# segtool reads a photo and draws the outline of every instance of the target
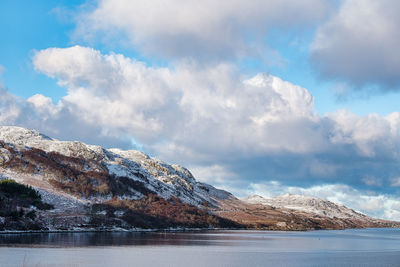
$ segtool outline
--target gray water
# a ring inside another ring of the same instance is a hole
[[[203,266],[400,266],[400,229],[362,229],[358,230],[296,232],[254,231],[214,231],[183,233],[60,233],[34,234],[0,234],[0,266],[125,266],[188,266],[192,267]]]

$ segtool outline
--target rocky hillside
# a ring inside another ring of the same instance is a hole
[[[116,195],[131,199],[139,199],[149,192],[153,193],[165,199],[176,197],[185,203],[196,205],[200,205],[204,202],[215,204],[217,200],[233,197],[230,193],[196,181],[190,171],[183,167],[176,165],[170,165],[164,162],[150,157],[139,151],[132,150],[126,151],[115,149],[104,149],[98,146],[87,145],[76,141],[72,142],[60,141],[50,138],[33,130],[16,127],[10,127],[2,126],[0,130],[0,140],[4,142],[0,146],[0,162],[3,166],[3,173],[17,172],[35,175],[35,177],[44,176],[50,183],[79,198],[97,201],[103,201],[111,198]],[[97,180],[107,179],[100,175],[113,177],[125,182],[121,188],[111,185],[114,181],[103,183]],[[91,182],[84,185],[87,181]]]
[[[269,206],[276,208],[282,208],[289,209],[294,211],[310,213],[318,216],[322,216],[331,218],[352,219],[365,219],[368,217],[365,215],[357,212],[342,205],[335,204],[333,202],[318,198],[314,198],[309,196],[290,194],[286,194],[271,198],[264,198],[260,196],[256,195],[251,196],[243,200],[246,202],[252,204],[259,204]]]
[[[29,205],[16,199],[16,195],[2,195],[0,201],[16,204],[15,209],[23,214],[31,214],[27,217],[23,217],[24,223],[6,224],[18,217],[11,218],[11,213],[0,213],[0,230],[20,230],[38,229],[56,230],[101,229],[166,228],[172,227],[199,228],[216,227],[255,228],[289,230],[320,229],[333,229],[353,227],[394,226],[394,223],[377,220],[349,212],[347,218],[334,215],[335,204],[325,208],[325,214],[316,212],[320,210],[319,203],[310,201],[308,205],[316,210],[302,210],[283,200],[281,204],[271,205],[268,200],[256,201],[254,197],[242,202],[227,191],[217,189],[208,184],[197,182],[188,169],[177,165],[171,165],[157,159],[152,158],[139,151],[125,151],[118,149],[107,149],[78,142],[60,141],[46,136],[36,131],[17,127],[0,126],[0,179],[15,182],[32,187],[40,196],[40,200],[51,205],[52,209],[41,209],[34,205]]]
[[[272,198],[266,198],[256,195],[248,197],[242,201],[242,208],[234,212],[230,211],[222,212],[221,216],[232,219],[236,217],[235,221],[261,228],[287,230],[322,229],[338,229],[355,228],[378,227],[399,227],[400,223],[372,218],[341,205],[322,199],[299,195],[286,194]]]
[[[211,214],[206,208],[218,207],[218,202],[225,199],[234,198],[230,193],[196,181],[188,170],[180,166],[167,164],[137,151],[124,151],[116,149],[104,149],[98,146],[87,145],[80,142],[66,142],[53,139],[34,131],[18,127],[0,127],[0,178],[11,179],[34,188],[41,194],[43,200],[54,205],[55,209],[47,211],[37,211],[37,223],[48,229],[105,228],[136,228],[201,227],[239,227],[239,225]]]

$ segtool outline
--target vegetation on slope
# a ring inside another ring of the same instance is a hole
[[[31,187],[16,182],[13,180],[5,179],[0,181],[0,230],[9,229],[24,230],[28,230],[42,229],[42,226],[36,222],[36,210],[44,210],[53,209],[52,205],[43,202],[39,193]]]
[[[70,157],[54,152],[46,152],[40,149],[32,148],[23,152],[23,154],[17,152],[10,146],[0,141],[0,147],[4,148],[11,152],[12,157],[8,161],[3,163],[2,166],[17,171],[30,174],[43,174],[54,187],[79,198],[86,198],[102,196],[129,196],[133,194],[133,191],[139,192],[145,195],[153,192],[147,189],[142,182],[133,180],[126,177],[116,177],[108,173],[107,168],[98,161],[74,157]],[[140,172],[136,175],[140,176]]]
[[[167,200],[150,193],[149,195],[139,200],[132,200],[115,198],[102,204],[93,204],[92,209],[91,225],[100,226],[116,225],[122,227],[135,227],[144,228],[163,229],[173,227],[196,228],[202,228],[215,227],[223,228],[242,227],[237,223],[211,214],[207,211],[188,204],[183,203],[179,198],[171,198]]]

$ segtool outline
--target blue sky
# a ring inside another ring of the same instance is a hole
[[[22,97],[27,98],[36,93],[43,93],[56,99],[60,98],[63,94],[62,90],[57,86],[55,82],[48,78],[35,72],[31,60],[33,50],[37,50],[55,46],[67,46],[71,43],[69,34],[73,29],[73,24],[60,21],[57,17],[57,7],[72,3],[74,1],[38,1],[33,4],[32,1],[1,1],[0,8],[2,15],[0,18],[0,29],[2,37],[0,57],[4,68],[3,78],[3,82],[12,93]]]
[[[354,0],[332,1],[310,0],[299,1],[285,0],[279,2],[266,0],[222,2],[206,1],[199,5],[194,1],[185,2],[105,0],[93,1],[6,1],[0,1],[0,55],[2,94],[0,101],[0,123],[34,128],[61,139],[75,139],[108,147],[138,148],[164,160],[188,166],[199,179],[230,190],[241,196],[256,193],[268,196],[289,192],[315,195],[343,203],[375,216],[400,220],[400,174],[398,150],[400,146],[400,77],[399,20],[395,11],[399,4],[395,1]]]

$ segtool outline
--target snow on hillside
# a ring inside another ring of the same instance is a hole
[[[215,204],[218,200],[233,197],[230,193],[215,188],[210,185],[197,182],[188,169],[178,165],[171,165],[157,159],[152,158],[145,154],[139,151],[131,150],[126,151],[118,149],[105,149],[99,146],[89,145],[76,141],[60,141],[44,135],[36,131],[19,127],[7,126],[0,126],[0,140],[12,145],[18,151],[22,151],[26,149],[34,148],[42,150],[46,152],[55,152],[68,157],[81,158],[86,160],[87,164],[84,171],[94,170],[96,164],[91,164],[91,161],[101,162],[107,168],[109,173],[118,177],[127,177],[134,180],[143,182],[148,189],[155,192],[161,197],[167,199],[170,197],[177,197],[187,204],[200,205],[204,202]],[[9,160],[8,150],[1,151],[0,163]],[[142,195],[137,191],[137,198]],[[0,173],[5,171],[0,169]]]
[[[333,218],[335,217],[340,218],[353,218],[365,219],[366,216],[346,207],[345,206],[336,204],[327,200],[301,195],[288,194],[284,194],[273,198],[264,198],[260,196],[256,195],[251,196],[243,200],[248,203],[255,204],[268,205],[277,208],[283,208],[300,211]]]

